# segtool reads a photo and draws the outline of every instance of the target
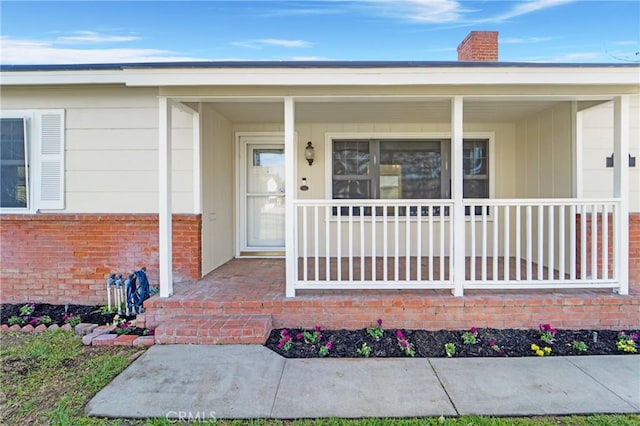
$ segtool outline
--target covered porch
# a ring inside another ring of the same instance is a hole
[[[194,180],[194,212],[203,216],[203,275],[234,257],[242,257],[239,238],[243,207],[238,198],[239,134],[258,134],[281,137],[284,149],[284,178],[288,185],[282,201],[284,292],[290,298],[310,289],[327,295],[333,290],[446,290],[460,297],[472,290],[605,289],[628,295],[628,197],[628,167],[620,162],[614,164],[613,199],[581,199],[579,118],[581,110],[605,102],[613,102],[613,126],[614,158],[627,158],[629,150],[629,97],[602,93],[601,89],[566,95],[551,87],[547,96],[534,95],[539,89],[526,88],[531,93],[509,94],[506,88],[475,90],[473,95],[436,93],[420,87],[421,94],[407,95],[405,89],[369,95],[371,88],[357,90],[355,96],[342,88],[333,88],[330,94],[312,95],[313,90],[297,89],[294,96],[273,96],[273,90],[259,90],[260,95],[221,94],[214,88],[188,88],[167,90],[160,99],[160,297],[173,296],[171,225],[171,170],[174,109],[192,116]],[[332,194],[332,142],[347,135],[354,139],[402,138],[407,141],[436,138],[450,140],[449,161],[449,190],[447,199],[333,199]],[[465,138],[485,137],[489,153],[486,173],[489,187],[486,198],[465,198]],[[235,191],[224,199],[212,200],[210,180],[235,179]],[[219,209],[225,210],[223,227],[237,230],[216,242],[207,231],[208,223],[220,217]],[[206,161],[218,152],[224,161],[234,164],[231,174],[222,175]],[[304,144],[312,140],[317,154],[313,166],[304,161]],[[205,256],[223,245],[232,248],[215,263],[208,262]],[[312,190],[302,190],[306,182]]]

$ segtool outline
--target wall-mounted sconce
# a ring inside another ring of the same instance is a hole
[[[302,186],[301,184],[300,189],[301,191],[305,191],[309,190],[309,188],[307,184],[307,180],[304,176],[302,179]]]
[[[606,167],[609,168],[614,167],[614,155],[612,152],[611,156],[607,157],[606,158]],[[629,155],[629,167],[636,167],[636,157],[632,157],[630,153]]]
[[[306,146],[305,149],[305,158],[310,166],[313,164],[315,157],[315,151],[311,141],[308,141]]]

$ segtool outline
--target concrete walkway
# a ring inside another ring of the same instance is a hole
[[[92,399],[86,407],[86,413],[92,416],[126,418],[146,418],[155,417],[197,420],[232,418],[297,418],[342,417],[346,418],[480,415],[503,416],[583,414],[592,413],[640,413],[640,355],[609,356],[448,359],[444,358],[330,359],[284,359],[263,346],[237,345],[157,345],[152,347]]]

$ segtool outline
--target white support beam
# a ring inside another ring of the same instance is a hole
[[[450,165],[452,184],[452,192],[451,196],[454,202],[453,211],[453,216],[450,224],[453,228],[453,277],[454,287],[453,292],[454,296],[463,296],[464,291],[463,289],[465,277],[465,216],[463,199],[463,99],[460,95],[451,99],[451,165]]]
[[[159,227],[159,289],[160,297],[170,297],[173,293],[172,258],[172,192],[171,179],[172,163],[171,159],[172,147],[171,134],[172,106],[170,101],[165,97],[159,97],[159,126],[158,169]]]
[[[197,107],[192,113],[193,150],[193,210],[194,214],[202,214],[203,210],[202,187],[202,130],[202,103],[200,102]]]
[[[295,155],[295,117],[294,102],[292,97],[284,97],[284,144],[285,166],[285,180],[286,184],[285,201],[285,253],[286,271],[285,275],[286,283],[286,297],[295,297],[296,263],[297,263],[296,236],[297,225],[295,217],[295,207],[293,203],[296,194],[295,169],[296,162]]]
[[[615,271],[618,271],[617,278],[620,282],[619,293],[625,295],[629,293],[629,238],[628,234],[629,226],[629,168],[628,164],[629,148],[629,129],[630,125],[629,116],[629,96],[619,96],[614,98],[614,168],[614,197],[620,200],[617,217],[615,222],[614,239],[616,246],[614,250]]]

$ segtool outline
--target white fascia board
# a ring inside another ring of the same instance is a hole
[[[84,70],[82,71],[8,71],[0,73],[0,84],[4,86],[21,85],[58,85],[81,84],[124,84],[125,80],[121,70],[98,71],[94,70]]]
[[[124,69],[126,84],[130,86],[242,86],[249,85],[272,86],[333,86],[346,85],[350,86],[401,85],[508,85],[535,84],[590,85],[626,85],[640,84],[640,76],[637,68],[589,67],[545,67],[450,67],[446,68],[306,68],[299,69],[294,68],[188,69]]]
[[[0,84],[5,86],[18,85],[112,84],[125,84],[131,86],[246,86],[250,85],[271,86],[313,86],[440,85],[519,85],[523,84],[536,85],[640,85],[640,70],[636,67],[590,66],[586,67],[526,66],[485,67],[477,66],[451,67],[414,67],[398,68],[382,67],[348,68],[206,68],[146,68],[142,69],[128,68],[113,70],[6,71],[0,73]]]

